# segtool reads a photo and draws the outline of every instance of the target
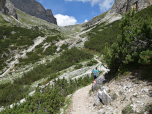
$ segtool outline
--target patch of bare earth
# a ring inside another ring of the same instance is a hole
[[[94,95],[91,95],[90,97],[89,91],[91,90],[92,84],[89,84],[91,85],[82,88],[78,90],[74,93],[72,98],[70,107],[67,109],[66,113],[69,114],[96,114],[98,110],[99,109],[97,109],[93,106],[94,102]]]

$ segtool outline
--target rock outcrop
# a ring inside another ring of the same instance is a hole
[[[146,8],[151,5],[152,5],[152,0],[115,0],[115,1],[110,11],[111,13],[114,12],[118,13],[123,15],[124,14],[130,10],[135,9],[136,11],[140,11],[145,8]]]
[[[109,24],[110,23],[117,20],[121,19],[121,15],[123,15],[130,10],[135,9],[137,12],[142,10],[143,9],[147,8],[148,6],[152,5],[152,0],[115,0],[115,1],[111,9],[101,18],[99,18],[100,16],[101,15],[97,16],[95,17],[97,18],[94,18],[88,21],[87,23],[83,24],[82,28],[83,27],[89,27],[93,25],[102,23],[107,21],[108,20],[109,20]]]
[[[101,84],[103,84],[105,80],[104,76],[102,74],[101,76],[97,76],[99,77],[95,79],[97,80],[94,80],[94,83],[92,85],[92,90],[94,90],[101,86]]]
[[[105,87],[101,87],[101,89],[100,89],[95,97],[95,104],[97,107],[100,103],[100,101],[104,104],[102,105],[107,105],[107,104],[112,102],[112,98],[108,95],[107,90],[107,88]]]
[[[53,16],[51,9],[44,10],[46,9],[39,3],[34,0],[10,0],[13,4],[15,7],[24,12],[28,14],[36,17],[47,21],[48,22],[52,23],[57,24],[56,18]]]
[[[0,12],[1,12],[10,16],[12,16],[17,19],[18,18],[17,15],[16,11],[13,4],[8,0],[0,0]]]

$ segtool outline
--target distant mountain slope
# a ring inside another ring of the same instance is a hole
[[[56,18],[53,16],[51,9],[44,10],[46,9],[39,3],[34,0],[25,0],[27,1],[23,0],[10,0],[13,4],[15,7],[28,14],[39,18],[42,19],[43,19],[51,23],[57,24]]]
[[[92,25],[104,18],[108,11],[106,12],[105,12],[97,16],[96,16],[87,22],[82,25],[83,27],[87,27]]]
[[[90,20],[86,23],[85,23],[81,26],[86,27],[92,26],[99,23],[99,24],[104,22],[111,23],[117,20],[120,20],[121,19],[121,15],[122,15],[129,11],[130,10],[135,9],[137,12],[142,10],[143,9],[147,8],[148,6],[152,5],[152,0],[115,0],[115,1],[111,9],[110,10],[99,15]]]

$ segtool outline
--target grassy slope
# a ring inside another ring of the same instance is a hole
[[[8,54],[9,55],[5,55],[1,58],[0,59],[0,74],[2,74],[6,69],[2,69],[4,68],[6,68],[7,65],[5,63],[6,60],[12,57],[11,61],[15,59],[12,58],[13,55],[12,51],[17,50],[20,51],[26,48],[26,49],[34,43],[33,41],[36,37],[40,36],[44,36],[44,34],[51,35],[55,35],[60,36],[60,40],[64,38],[59,35],[61,35],[61,31],[56,30],[60,28],[56,25],[47,22],[47,21],[40,19],[39,19],[33,16],[31,16],[17,9],[16,9],[18,14],[19,22],[15,20],[11,17],[3,14],[1,15],[0,16],[0,31],[3,31],[1,32],[0,33],[0,44],[1,42],[0,49],[0,56],[4,53]],[[32,54],[27,56],[29,56],[28,62],[25,63],[33,63],[33,60],[30,59],[37,59],[44,57],[44,56],[50,54],[48,53],[50,50],[52,55],[56,50],[56,48],[53,43],[53,45],[49,46],[44,53],[45,54],[42,54],[43,49],[39,47],[36,51],[37,52],[32,52]],[[47,42],[51,43],[52,41],[53,40],[47,41],[47,39],[53,39],[53,37],[49,38],[47,38],[46,41],[43,42],[43,44]],[[16,32],[14,33],[16,34],[11,34],[12,31]],[[13,47],[9,46],[11,45],[15,45]],[[43,55],[43,56],[38,56],[38,54],[41,55]],[[3,39],[3,37],[6,37],[6,39]],[[26,60],[21,60],[24,61],[28,61]],[[42,44],[41,46],[43,46]],[[11,51],[9,51],[10,49]]]
[[[105,12],[97,16],[96,16],[90,20],[86,23],[82,24],[82,26],[85,26],[87,23],[92,22],[95,24],[95,22],[99,19],[104,18],[108,11],[106,12]]]
[[[81,24],[76,24],[78,25],[72,25],[61,27],[61,31],[62,33],[65,37],[66,38],[71,38],[71,36],[75,36],[76,33],[80,32],[83,28]]]
[[[86,42],[85,43],[85,47],[91,49],[91,50],[95,50],[101,53],[105,52],[103,51],[105,46],[106,41],[109,44],[107,45],[111,45],[113,43],[117,40],[117,36],[120,32],[119,26],[120,20],[118,20],[114,22],[105,26],[102,22],[100,25],[98,25],[93,29],[89,32],[86,34],[91,38],[89,38],[90,40]],[[140,18],[138,17],[145,18],[143,17],[148,16],[152,17],[152,6],[151,6],[147,7],[148,8],[142,10],[142,11],[136,13],[136,18]],[[102,31],[98,31],[102,29],[103,29]],[[113,26],[110,26],[111,25]]]
[[[104,46],[103,46],[105,42],[109,42],[107,43],[111,44],[115,41],[116,41],[117,34],[120,30],[119,31],[118,26],[120,22],[121,21],[118,21],[114,22],[110,24],[103,27],[103,24],[99,25],[91,31],[92,32],[87,34],[90,36],[90,40],[91,44],[90,42],[90,47],[88,47],[88,48],[96,50],[100,52],[103,52],[100,50],[103,50]],[[141,13],[141,14],[139,14],[140,12],[136,14],[140,15],[142,14],[144,16],[144,14],[147,14],[144,12]],[[102,32],[97,30],[102,30],[100,29],[104,29]],[[91,45],[92,41],[94,44],[95,45]],[[149,12],[150,8],[149,9],[148,11],[147,9],[147,13]],[[89,42],[86,42],[85,47],[86,45],[86,44]],[[61,63],[63,62],[57,61]],[[109,28],[104,28],[107,27]],[[89,48],[92,47],[94,48]],[[112,28],[111,26],[112,24]],[[72,59],[71,61],[73,61]],[[100,47],[101,46],[103,47]]]
[[[38,26],[43,25],[44,27],[44,25],[49,27],[50,28],[58,28],[58,26],[54,24],[50,23],[46,21],[35,17],[27,14],[23,12],[18,9],[16,9],[19,19],[19,21],[25,25],[33,26],[34,25]]]
[[[73,34],[77,32],[80,32],[82,28],[81,25],[77,24],[78,25],[73,25],[62,27],[56,26],[58,25],[53,24],[41,19],[35,17],[27,14],[17,9],[16,10],[17,12],[19,17],[19,21],[25,26],[30,26],[28,27],[35,26],[39,26],[43,27],[42,30],[47,34],[49,34],[51,32],[52,35],[54,33],[48,30],[51,29],[53,29],[54,28],[62,31],[60,32],[65,36]]]
[[[103,24],[105,23],[100,23],[102,24],[98,25],[93,29],[89,32],[86,34],[88,35],[90,40],[86,42],[85,43],[85,47],[91,49],[91,50],[95,50],[99,52],[103,53],[103,52],[105,45],[106,41],[110,46],[113,42],[115,42],[117,38],[117,36],[119,33],[120,32],[119,27],[120,20],[116,21],[110,24],[106,25]],[[101,30],[103,31],[100,31]]]
[[[0,106],[12,104],[16,99],[17,101],[23,98],[28,95],[30,85],[34,82],[43,78],[49,77],[49,80],[51,80],[57,77],[59,75],[56,75],[57,72],[70,67],[71,66],[77,63],[81,62],[85,60],[90,59],[94,56],[90,54],[76,48],[73,48],[69,50],[64,52],[58,57],[51,62],[50,62],[46,64],[42,64],[37,66],[33,68],[34,69],[30,71],[26,73],[25,73],[23,77],[16,79],[15,79],[13,84],[8,83],[1,85],[0,86]],[[4,97],[7,96],[8,98]],[[25,88],[23,87],[26,86]]]

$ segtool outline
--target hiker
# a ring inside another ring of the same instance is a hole
[[[99,70],[98,72],[97,68],[96,66],[96,70],[93,70],[94,80],[98,77],[99,73]]]

